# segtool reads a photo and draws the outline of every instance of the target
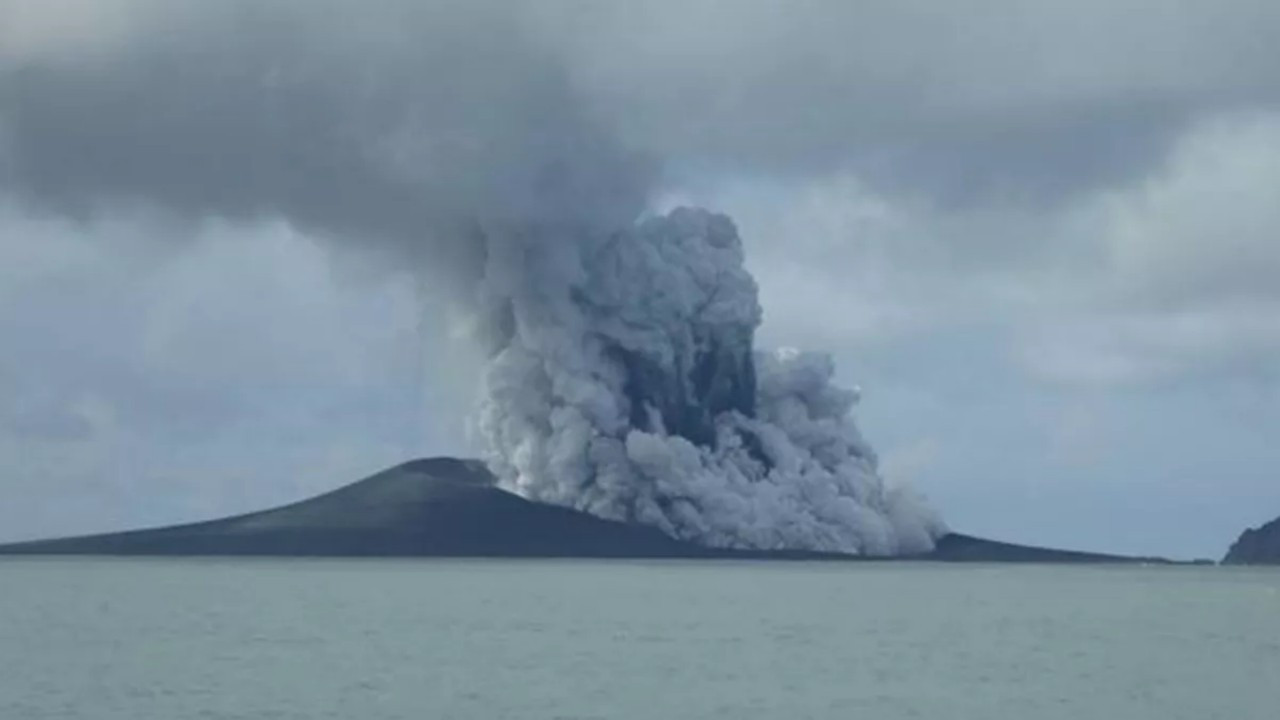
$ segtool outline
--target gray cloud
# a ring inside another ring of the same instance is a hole
[[[799,174],[851,171],[883,192],[921,194],[949,203],[998,198],[1042,202],[1133,179],[1152,167],[1188,122],[1220,110],[1272,106],[1280,99],[1273,71],[1280,61],[1271,33],[1280,23],[1273,3],[1247,0],[1224,4],[1114,3],[987,3],[977,8],[914,2],[885,5],[757,0],[681,4],[532,3],[495,7],[454,2],[373,2],[356,11],[341,3],[161,3],[113,0],[118,12],[97,30],[51,22],[30,0],[9,0],[35,37],[53,37],[7,63],[2,77],[10,185],[65,209],[89,206],[101,196],[146,197],[185,211],[247,217],[283,213],[302,224],[338,233],[422,238],[424,229],[484,204],[530,214],[607,183],[624,206],[646,190],[648,175],[619,145],[680,167]]]
[[[872,346],[965,327],[1000,333],[1029,372],[1056,382],[1161,384],[1218,373],[1233,375],[1254,366],[1254,377],[1271,377],[1263,368],[1280,364],[1280,308],[1273,279],[1280,272],[1279,219],[1270,191],[1280,173],[1280,113],[1224,113],[1188,127],[1159,162],[1127,184],[1107,184],[1053,208],[1006,202],[960,207],[880,192],[856,176],[845,173],[794,183],[747,181],[703,187],[676,197],[723,207],[741,222],[765,297],[767,328],[800,343],[839,343],[850,337]],[[835,298],[843,310],[838,322],[819,310]]]
[[[31,438],[55,440],[83,440],[91,436],[93,432],[92,422],[79,412],[56,407],[27,406],[14,409],[5,420],[6,427],[18,438]]]
[[[354,17],[340,3],[178,3],[131,32],[98,52],[23,56],[0,67],[0,126],[4,134],[4,187],[28,203],[78,217],[90,217],[107,203],[142,203],[191,218],[217,216],[246,222],[282,217],[304,230],[370,248],[393,248],[425,270],[445,262],[455,274],[475,260],[465,230],[476,217],[552,218],[585,193],[596,199],[597,213],[615,223],[613,202],[638,214],[647,182],[645,165],[613,146],[613,138],[586,118],[558,62],[532,43],[515,19],[499,7],[478,8],[464,3],[375,3]],[[121,12],[154,13],[152,4],[120,2]]]
[[[833,346],[867,390],[866,429],[890,457],[974,529],[1033,532],[1038,521],[1069,543],[1069,522],[1034,510],[1035,503],[1130,505],[1186,466],[1213,472],[1190,448],[1166,449],[1159,430],[1186,436],[1203,413],[1202,444],[1239,459],[1224,482],[1255,508],[1279,500],[1262,476],[1275,454],[1246,436],[1249,427],[1275,427],[1275,415],[1243,410],[1274,391],[1280,350],[1275,204],[1280,10],[1272,1],[985,4],[796,2],[546,3],[481,7],[457,3],[210,3],[157,0],[77,0],[76,8],[35,0],[0,0],[0,188],[23,216],[3,218],[4,262],[0,262],[0,327],[3,333],[0,457],[50,488],[82,486],[129,451],[141,459],[129,467],[154,488],[188,473],[212,488],[229,476],[296,475],[324,467],[319,445],[353,448],[342,470],[394,460],[420,403],[403,398],[423,337],[387,339],[414,322],[414,298],[340,301],[306,238],[323,239],[341,276],[363,263],[457,268],[472,260],[466,240],[441,255],[476,211],[538,214],[583,196],[606,197],[602,217],[639,207],[649,192],[672,190],[736,215],[762,288],[768,340]],[[982,443],[1006,434],[1023,439],[1021,456],[995,458]],[[982,488],[1000,488],[1008,512],[983,511]],[[190,493],[173,495],[165,518],[191,511]],[[1093,479],[1074,497],[1066,465]],[[1137,426],[1145,433],[1126,450],[1118,439]],[[59,471],[58,459],[74,445],[79,461]],[[249,447],[237,465],[221,458],[233,447]],[[253,439],[287,434],[277,450]],[[1049,410],[1082,392],[1068,413]],[[1222,508],[1217,533],[1236,520]],[[147,514],[124,508],[121,523]],[[231,220],[210,234],[211,217]]]
[[[883,191],[932,195],[953,202],[999,198],[1052,200],[1105,183],[1131,180],[1148,169],[1185,124],[1205,112],[1275,103],[1280,97],[1274,73],[1280,54],[1269,38],[1280,22],[1274,3],[1246,1],[1210,5],[1159,1],[943,4],[928,2],[877,3],[721,1],[686,2],[677,13],[661,3],[604,6],[568,22],[553,10],[546,24],[569,50],[575,77],[630,141],[664,154],[742,170],[791,170],[801,175],[850,169]]]

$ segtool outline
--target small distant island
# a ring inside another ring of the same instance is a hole
[[[1241,565],[1262,564],[1280,565],[1280,517],[1258,527],[1245,530],[1230,548],[1221,564]]]
[[[709,547],[674,539],[649,526],[606,520],[568,508],[533,502],[501,489],[481,462],[451,458],[434,458],[408,462],[320,496],[278,508],[222,519],[160,528],[0,545],[0,555],[306,556],[358,557],[653,558],[790,560],[901,560],[958,562],[1091,563],[1165,563],[1169,560],[1069,551],[999,542],[957,533],[942,536],[933,551],[922,555],[879,558],[807,551],[738,550]]]

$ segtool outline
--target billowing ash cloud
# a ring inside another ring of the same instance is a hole
[[[477,320],[475,338],[488,352],[478,426],[500,480],[525,496],[660,527],[672,535],[715,545],[756,548],[803,548],[881,554],[928,550],[943,526],[913,495],[887,489],[850,416],[857,395],[833,386],[830,359],[794,351],[757,355],[752,340],[762,314],[736,229],[728,218],[692,208],[643,218],[654,183],[654,164],[637,156],[579,95],[562,60],[530,37],[517,12],[453,5],[378,4],[365,15],[334,20],[320,3],[172,4],[121,3],[121,10],[151,8],[147,23],[113,25],[113,36],[63,52],[40,51],[0,61],[0,145],[3,191],[38,208],[88,218],[105,208],[134,204],[189,218],[220,217],[247,222],[278,217],[335,244],[383,251],[434,285],[448,284]]]
[[[480,423],[496,473],[521,493],[540,500],[578,507],[606,517],[652,524],[675,536],[717,545],[756,548],[802,548],[884,554],[928,550],[942,525],[909,492],[888,492],[876,473],[876,460],[850,419],[856,394],[833,386],[830,358],[790,351],[755,355],[751,341],[761,315],[755,282],[742,266],[742,246],[730,219],[701,210],[682,208],[608,235],[574,234],[572,228],[516,228],[492,242],[485,288],[507,315],[504,334],[487,369]]]

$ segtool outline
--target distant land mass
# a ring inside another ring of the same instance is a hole
[[[1223,564],[1269,564],[1280,565],[1280,517],[1257,528],[1246,529],[1230,548],[1222,561]]]
[[[151,529],[0,545],[0,554],[55,555],[415,557],[776,559],[845,560],[920,560],[966,562],[1106,563],[1169,561],[1023,546],[954,533],[943,536],[931,553],[892,559],[805,551],[764,551],[711,548],[672,538],[651,527],[602,519],[573,509],[533,502],[499,488],[493,476],[477,461],[446,458],[411,461],[320,496],[277,508],[216,520]]]

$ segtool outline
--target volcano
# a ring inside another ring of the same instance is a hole
[[[215,520],[151,529],[0,545],[0,555],[35,555],[409,557],[754,559],[761,560],[871,560],[865,556],[803,551],[715,549],[671,538],[653,527],[607,520],[569,508],[530,501],[502,489],[480,462],[450,458],[413,460],[333,491],[283,507]],[[943,536],[932,552],[897,559],[969,562],[1149,562],[1162,560],[1068,551],[1004,543],[954,533]]]

